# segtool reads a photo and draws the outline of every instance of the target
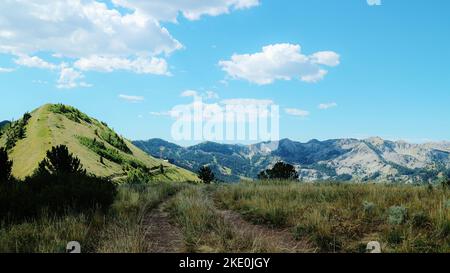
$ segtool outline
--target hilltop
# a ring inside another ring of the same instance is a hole
[[[267,142],[250,145],[232,145],[207,142],[189,147],[182,147],[157,138],[146,141],[135,141],[134,144],[151,155],[160,155],[160,147],[164,147],[163,157],[167,159],[172,163],[190,170],[195,170],[208,163],[222,181],[235,182],[241,179],[255,179],[259,172],[268,168],[281,160],[294,165],[299,173],[301,180],[308,181],[328,180],[345,181],[373,181],[415,183],[432,182],[437,180],[444,175],[450,173],[450,143],[446,142],[436,143],[412,144],[401,141],[390,141],[379,138],[360,139],[338,139],[322,141],[314,140],[304,143],[285,139],[275,142]]]
[[[10,158],[14,161],[13,175],[18,178],[23,178],[32,174],[37,167],[39,162],[44,158],[47,150],[54,146],[63,144],[67,146],[72,153],[80,159],[84,167],[89,173],[99,176],[120,179],[126,177],[127,173],[136,169],[152,174],[152,179],[168,181],[197,181],[195,174],[181,168],[147,155],[128,140],[119,135],[105,123],[91,117],[72,107],[60,104],[47,104],[23,116],[23,118],[5,127],[0,139],[0,146],[7,147]],[[159,171],[162,164],[164,172]]]
[[[0,130],[5,126],[11,122],[4,120],[6,121],[1,121],[0,124]]]

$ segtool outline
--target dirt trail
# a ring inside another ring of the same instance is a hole
[[[170,223],[170,218],[168,214],[164,211],[164,207],[168,201],[165,201],[158,207],[153,210],[145,217],[144,222],[144,226],[146,226],[145,238],[148,243],[148,253],[176,253],[183,252],[184,249],[183,236],[180,230],[174,225]]]
[[[262,240],[270,243],[276,250],[276,252],[285,253],[310,253],[315,252],[315,249],[310,246],[306,240],[300,241],[294,240],[293,236],[290,230],[278,229],[273,229],[266,226],[261,225],[257,225],[250,223],[243,218],[239,213],[229,210],[218,210],[218,211],[222,216],[225,220],[232,224],[235,228],[241,232],[250,233],[256,234]]]
[[[268,243],[275,252],[284,253],[310,253],[316,251],[306,240],[296,241],[289,229],[273,229],[267,226],[253,224],[247,221],[237,212],[229,210],[223,210],[216,208],[216,210],[237,232],[247,234],[253,234],[263,242]],[[171,223],[170,217],[168,213],[164,211],[166,205],[170,199],[169,199],[150,212],[145,218],[143,223],[146,228],[145,238],[148,243],[148,253],[179,253],[185,251],[182,232],[178,227]]]

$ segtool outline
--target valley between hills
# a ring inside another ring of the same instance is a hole
[[[58,104],[47,104],[27,114],[17,121],[2,123],[0,138],[0,215],[0,252],[24,252],[28,253],[65,252],[65,244],[70,241],[79,241],[85,253],[215,253],[219,252],[234,253],[364,253],[368,242],[379,241],[383,252],[450,253],[450,195],[448,175],[450,149],[448,143],[409,144],[373,138],[364,140],[346,139],[301,143],[286,139],[275,143],[261,143],[253,145],[225,145],[209,142],[190,147],[183,147],[158,139],[133,142],[116,133],[107,124],[89,116],[74,107]],[[295,179],[257,179],[258,174],[281,160],[292,165]],[[197,174],[198,169],[207,165],[216,178],[210,181]]]

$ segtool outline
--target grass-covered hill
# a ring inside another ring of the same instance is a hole
[[[80,159],[83,166],[89,173],[99,176],[117,179],[125,178],[130,172],[137,171],[143,173],[150,174],[152,180],[176,181],[194,181],[198,179],[193,173],[149,156],[127,140],[117,134],[106,124],[88,116],[77,109],[60,104],[47,104],[25,115],[19,120],[5,126],[0,137],[0,147],[7,147],[10,159],[14,162],[13,169],[13,175],[18,178],[23,178],[32,174],[37,167],[39,162],[45,158],[46,152],[54,146],[63,144],[67,146],[71,152]]]
[[[6,121],[1,121],[0,124],[0,130],[5,126],[11,122],[4,120]]]

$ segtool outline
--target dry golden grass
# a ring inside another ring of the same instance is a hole
[[[402,185],[404,186],[365,184],[304,184],[279,181],[277,182],[245,183],[234,185],[226,185],[219,187],[215,194],[216,201],[224,208],[238,211],[249,221],[270,226],[291,228],[294,239],[306,238],[316,245],[318,252],[362,252],[369,241],[376,240],[382,243],[385,252],[450,252],[450,191],[439,187],[434,188]]]
[[[208,192],[214,190],[214,188],[197,185],[188,188],[178,193],[171,201],[168,205],[168,209],[177,224],[182,229],[187,252],[214,253],[229,252],[239,252],[254,253],[273,252],[277,250],[270,242],[261,240],[258,235],[241,230],[225,220],[223,216],[216,209]]]
[[[183,187],[183,183],[154,183],[149,185],[135,186],[120,186],[118,196],[109,213],[105,215],[97,211],[93,211],[80,214],[75,214],[68,212],[65,216],[57,217],[45,212],[37,219],[26,221],[19,224],[12,224],[0,223],[0,253],[64,253],[66,245],[69,241],[77,241],[81,243],[83,252],[120,253],[136,253],[147,252],[147,244],[144,239],[145,227],[143,223],[144,216],[169,196],[173,194]]]
[[[384,252],[450,252],[450,190],[439,187],[434,188],[413,186],[342,184],[308,184],[275,181],[256,183],[246,182],[234,185],[190,185],[178,183],[163,183],[122,187],[109,215],[103,215],[96,212],[74,215],[69,213],[63,217],[44,216],[39,219],[9,226],[0,224],[0,252],[63,252],[67,241],[76,240],[82,242],[84,252],[106,252],[135,253],[148,252],[149,245],[146,241],[144,217],[162,202],[169,199],[165,206],[174,223],[181,230],[186,252],[290,252],[280,244],[297,240],[318,252],[364,252],[368,241],[380,241]],[[251,225],[240,219],[236,221],[222,212],[236,211],[249,223],[259,226],[252,231],[283,230],[288,232],[277,233],[273,240],[261,233],[252,232]],[[286,240],[279,239],[280,234],[287,236]]]
[[[145,235],[146,227],[144,221],[146,214],[157,207],[162,201],[186,186],[179,183],[155,183],[155,184],[131,186],[124,186],[119,189],[119,194],[117,199],[113,206],[111,214],[108,218],[107,224],[100,234],[100,242],[95,252],[106,253],[144,253],[149,251],[149,244],[145,239]]]

